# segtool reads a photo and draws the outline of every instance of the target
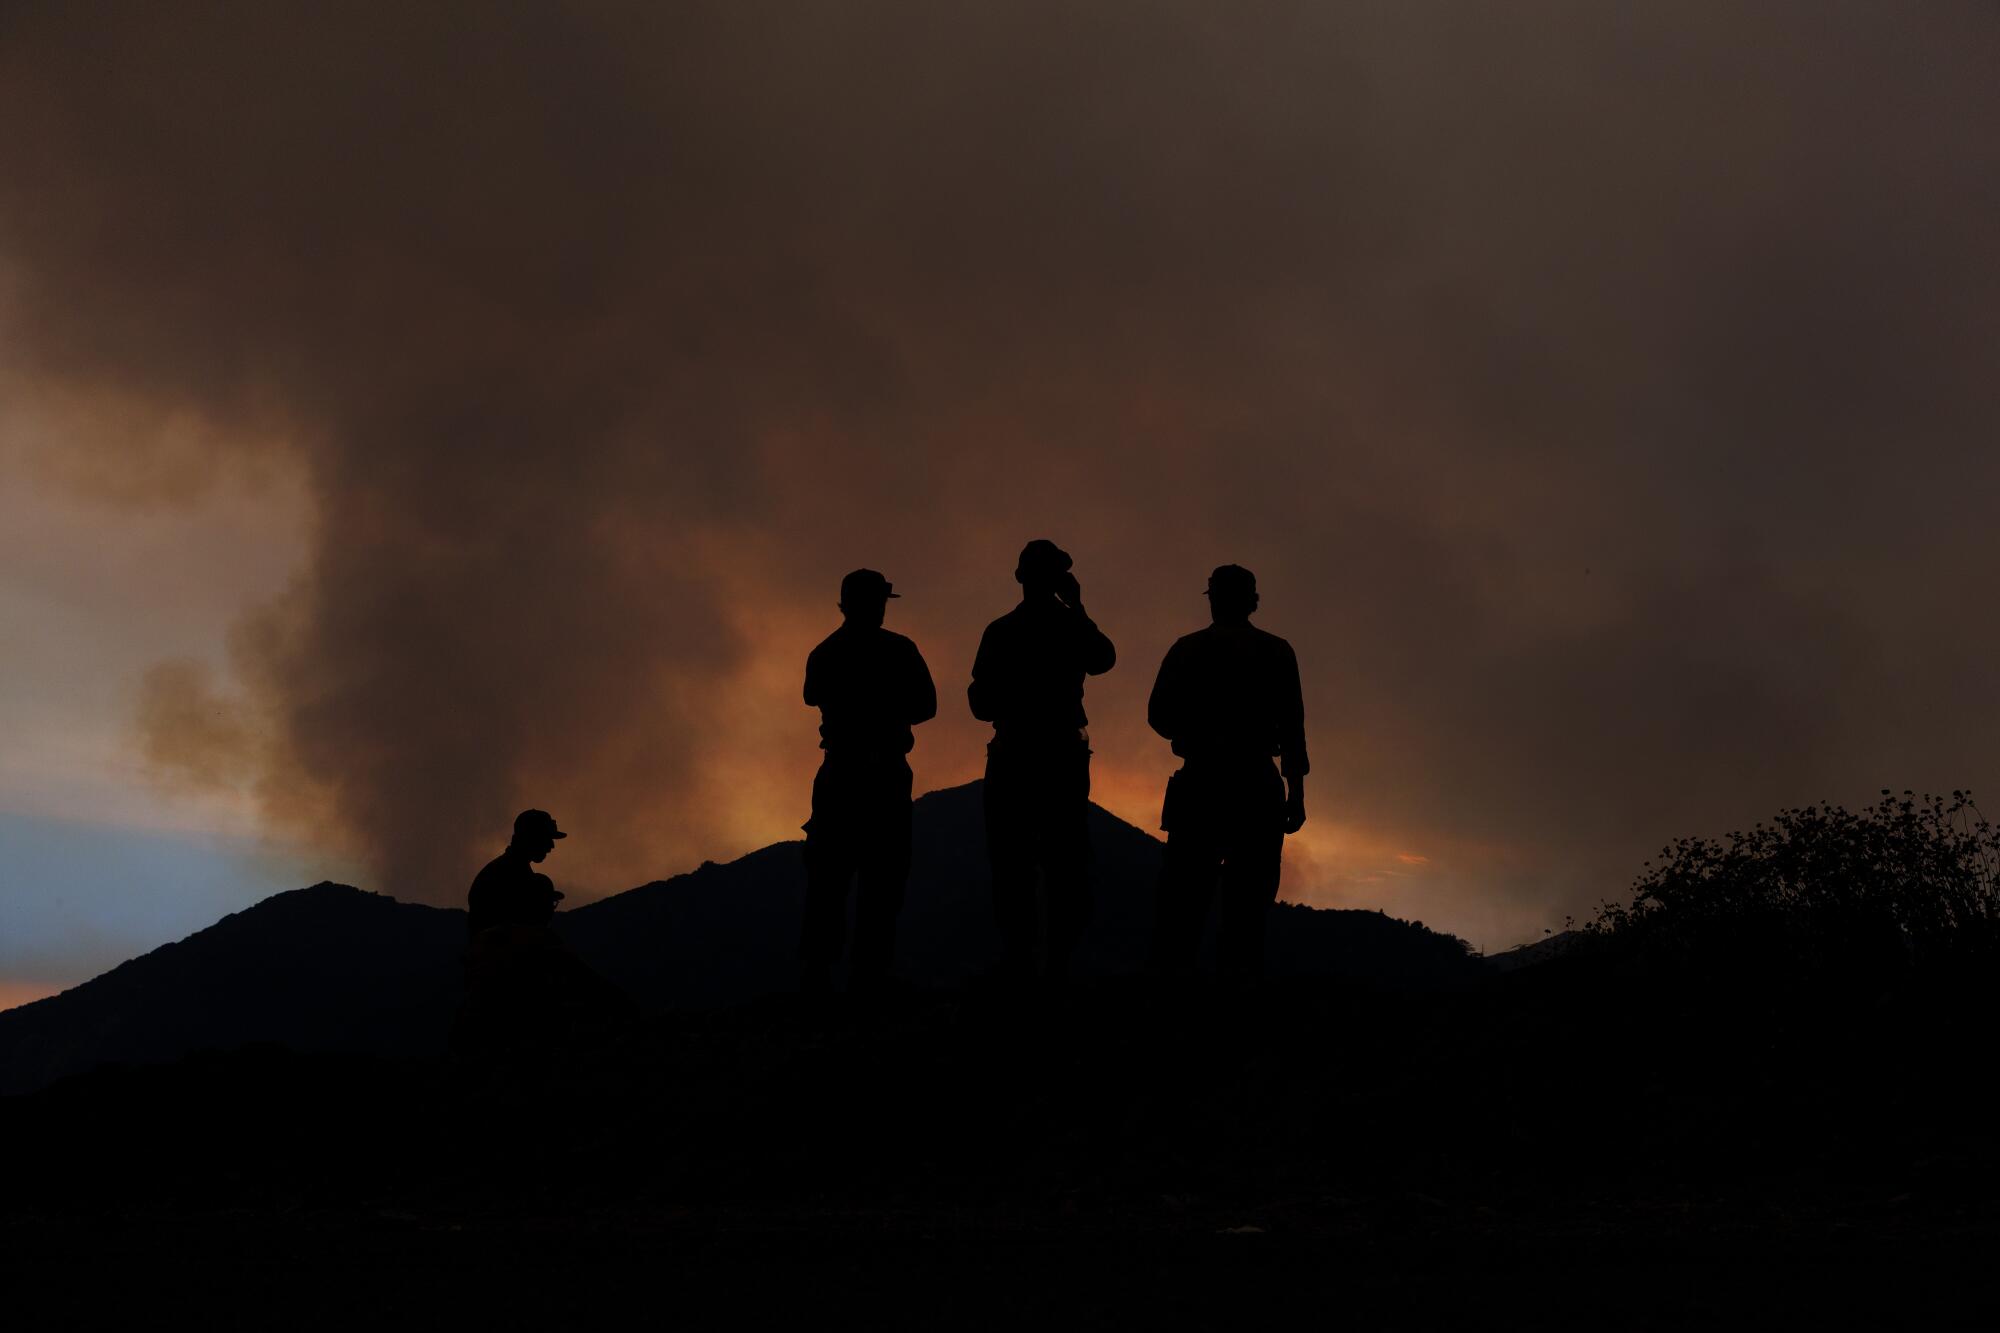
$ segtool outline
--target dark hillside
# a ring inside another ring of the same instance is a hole
[[[745,958],[783,979],[797,898],[797,848],[777,847],[574,914],[627,951],[599,959],[667,1013],[522,1031],[519,1040],[397,1059],[352,1052],[352,1035],[301,1003],[297,989],[367,989],[307,952],[259,971],[227,957],[282,928],[336,950],[367,952],[386,923],[411,929],[406,973],[451,976],[461,918],[326,886],[276,899],[66,997],[82,1016],[213,1021],[191,996],[151,996],[148,984],[227,978],[213,1002],[321,1018],[297,1036],[152,1066],[100,1069],[0,1103],[0,1137],[17,1146],[0,1233],[18,1267],[122,1323],[162,1297],[198,1306],[218,1283],[262,1325],[301,1326],[300,1290],[328,1324],[406,1322],[418,1310],[504,1327],[590,1324],[577,1302],[654,1305],[703,1324],[860,1317],[883,1327],[1268,1325],[1289,1287],[1304,1325],[1336,1315],[1366,1327],[1993,1326],[2000,1308],[1985,1272],[2000,1226],[2000,1143],[1991,1127],[2000,990],[1976,931],[1886,966],[1829,934],[1817,902],[1786,911],[1795,965],[1726,967],[1684,945],[1714,925],[1709,889],[1766,882],[1743,857],[1634,922],[1581,932],[1536,966],[1471,968],[1456,941],[1371,913],[1275,912],[1273,957],[1290,974],[1253,989],[1102,976],[1060,991],[922,989],[882,999],[770,997],[702,1008],[668,989],[678,967],[719,986]],[[982,965],[975,791],[923,803],[924,873],[976,886],[927,904],[906,944],[942,977]],[[1144,904],[1141,862],[1111,874],[1102,961]],[[1110,826],[1105,849],[1158,855],[1150,838]],[[966,954],[947,953],[962,916]]]
[[[669,1009],[730,1004],[789,988],[796,983],[798,935],[804,900],[803,842],[778,843],[726,865],[706,864],[694,872],[594,903],[559,917],[559,930],[577,951],[648,1008]],[[927,794],[916,802],[912,871],[898,930],[898,971],[906,981],[923,988],[953,987],[987,970],[996,957],[979,782]],[[1079,971],[1088,974],[1127,973],[1143,963],[1160,846],[1154,839],[1095,806],[1091,809],[1097,914],[1077,960]]]
[[[706,864],[697,871],[579,908],[559,918],[559,929],[574,948],[646,1007],[661,1010],[732,1004],[792,987],[797,971],[797,941],[804,894],[802,843],[775,844],[727,865]],[[997,957],[985,858],[981,783],[932,792],[917,801],[913,872],[899,927],[899,966],[904,979],[923,989],[955,989],[989,969]],[[1457,940],[1374,912],[1318,910],[1288,905],[1271,915],[1269,965],[1274,977],[1332,976],[1393,983],[1432,984],[1466,980],[1484,971]],[[1142,968],[1149,944],[1162,842],[1093,805],[1094,917],[1076,961],[1080,976],[1125,976]]]
[[[341,885],[323,883],[273,896],[178,942],[167,944],[59,995],[0,1014],[0,1094],[37,1087],[63,1074],[105,1063],[145,1063],[171,1059],[201,1048],[276,1042],[307,1050],[392,1054],[430,1052],[441,1045],[458,997],[457,959],[465,932],[463,913],[404,903]]]
[[[0,1104],[0,1136],[36,1148],[13,1163],[0,1233],[18,1270],[64,1293],[73,1325],[115,1324],[160,1300],[255,1310],[246,1326],[401,1324],[419,1314],[494,1327],[591,1326],[635,1305],[718,1326],[804,1318],[881,1327],[1265,1327],[1292,1298],[1301,1328],[1338,1316],[1363,1327],[1991,1327],[2000,1310],[1986,1271],[2000,1224],[2000,1168],[1984,1054],[1993,996],[1917,985],[1720,989],[1704,980],[1673,986],[1597,952],[1519,970],[1473,987],[1394,991],[1304,978],[1247,994],[1134,980],[1091,981],[1059,995],[917,993],[884,1005],[780,1000],[664,1017],[636,1029],[475,1057],[401,1061],[256,1048],[82,1076]]]
[[[460,989],[464,913],[403,903],[343,886],[323,884],[276,896],[61,995],[0,1015],[0,1092],[22,1091],[103,1063],[154,1063],[198,1050],[269,1041],[308,1051],[420,1054],[441,1050]],[[583,959],[652,1012],[721,1008],[792,989],[804,885],[800,844],[784,843],[559,914],[556,928]],[[995,950],[984,848],[980,786],[975,784],[929,794],[917,802],[914,866],[900,929],[899,970],[919,990],[956,989],[990,967]],[[1332,912],[1287,906],[1271,915],[1271,970],[1278,977],[1320,976],[1413,985],[1452,983],[1484,974],[1456,940],[1373,912]],[[1125,976],[1143,965],[1162,844],[1149,835],[1093,807],[1097,915],[1077,961],[1082,976]]]

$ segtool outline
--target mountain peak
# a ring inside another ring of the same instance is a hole
[[[414,904],[333,881],[280,893],[55,997],[0,1014],[0,1092],[19,1091],[100,1063],[158,1061],[203,1048],[274,1042],[304,1049],[419,1054],[441,1050],[462,984],[464,913]],[[555,929],[582,958],[648,1010],[661,1011],[730,1005],[794,986],[804,891],[802,842],[787,841],[557,914]],[[915,802],[912,872],[899,924],[898,971],[919,987],[957,988],[992,966],[996,952],[980,782],[929,792]],[[1484,972],[1459,941],[1373,912],[1334,912],[1286,904],[1270,914],[1268,962],[1274,976],[1320,975],[1395,984],[1449,983]],[[1092,805],[1094,918],[1074,964],[1080,978],[1138,971],[1148,951],[1163,843],[1153,836]]]

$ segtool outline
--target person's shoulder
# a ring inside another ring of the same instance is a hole
[[[988,623],[982,635],[982,639],[1005,635],[1014,631],[1023,621],[1024,611],[1022,606],[1017,605]]]
[[[1252,623],[1250,627],[1250,643],[1258,656],[1275,667],[1281,667],[1284,662],[1298,663],[1298,654],[1292,651],[1292,642]]]
[[[1296,655],[1289,641],[1282,637],[1256,627],[1251,626],[1257,656],[1275,670],[1296,669]]]
[[[473,882],[475,886],[483,882],[507,875],[507,854],[503,852],[487,862],[476,874]]]
[[[812,646],[812,652],[806,653],[806,671],[812,671],[815,662],[828,662],[832,670],[842,657],[854,653],[854,634],[850,634],[845,623],[839,628]]]
[[[902,634],[884,628],[879,631],[881,641],[894,651],[916,654],[919,650],[914,640]]]

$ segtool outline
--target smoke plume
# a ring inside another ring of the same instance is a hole
[[[276,828],[361,853],[396,894],[451,902],[523,804],[548,807],[574,832],[553,872],[601,892],[788,834],[804,816],[815,724],[796,699],[804,652],[833,625],[839,575],[868,564],[897,582],[895,620],[930,656],[946,715],[919,733],[919,787],[976,775],[980,734],[955,701],[981,624],[1011,604],[1013,556],[1030,536],[1065,544],[1122,663],[1089,694],[1102,797],[1146,823],[1170,760],[1142,722],[1151,673],[1171,638],[1201,624],[1207,568],[1235,560],[1260,574],[1265,623],[1299,648],[1316,769],[1290,893],[1423,916],[1492,942],[1589,905],[1670,834],[1729,826],[1787,802],[1980,781],[2000,739],[1985,685],[1997,567],[1990,522],[2000,341],[2000,23],[1988,5],[1593,5],[731,4],[9,7],[0,26],[0,334],[16,391],[107,398],[205,422],[202,467],[295,466],[311,495],[309,561],[286,598],[248,614],[229,648],[235,672],[203,723],[207,683],[169,665],[143,693],[151,760],[187,780],[252,782]],[[145,432],[89,444],[96,469],[143,486],[157,439]]]

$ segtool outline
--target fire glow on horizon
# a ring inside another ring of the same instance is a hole
[[[1288,896],[1391,911],[1502,948],[1614,895],[1665,838],[1745,824],[1787,803],[1980,785],[2000,747],[1977,608],[2000,592],[1989,508],[2000,405],[2000,139],[2000,32],[1983,5],[1927,5],[1920,16],[1797,1],[1740,12],[1670,4],[1105,6],[855,4],[815,13],[748,0],[724,7],[356,5],[291,14],[253,5],[98,22],[58,6],[0,18],[0,144],[0,441],[17,506],[91,513],[19,544],[5,576],[36,658],[11,679],[10,717],[87,719],[177,794],[217,817],[251,805],[276,840],[368,866],[374,888],[450,902],[521,805],[550,807],[580,833],[555,869],[566,886],[603,894],[796,834],[816,753],[797,678],[847,568],[882,568],[906,594],[891,622],[925,649],[943,702],[914,755],[919,791],[975,777],[984,740],[961,696],[980,626],[1011,604],[1013,555],[1036,535],[1062,542],[1122,660],[1088,695],[1100,802],[1150,830],[1171,757],[1144,725],[1144,696],[1167,644],[1202,621],[1201,578],[1226,560],[1258,571],[1265,624],[1299,649],[1314,762],[1307,829],[1287,850]],[[231,526],[151,548],[132,537],[262,477],[266,497]],[[33,801],[38,772],[79,763],[67,720],[8,758],[6,802]],[[123,799],[65,778],[63,816],[123,819]]]

